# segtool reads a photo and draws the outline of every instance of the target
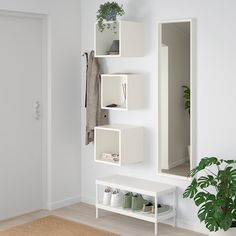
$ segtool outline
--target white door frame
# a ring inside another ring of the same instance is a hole
[[[44,14],[33,13],[13,11],[9,10],[0,10],[0,15],[7,16],[19,17],[30,18],[37,18],[42,20],[43,26],[43,31],[42,54],[43,61],[42,64],[42,97],[41,106],[42,138],[42,152],[41,150],[42,156],[42,209],[46,209],[50,210],[51,196],[51,126],[52,128],[51,121],[51,94],[52,96],[51,87],[51,52],[50,21],[48,15]]]

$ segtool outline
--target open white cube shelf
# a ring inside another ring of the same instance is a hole
[[[128,74],[102,74],[101,77],[101,108],[103,109],[116,110],[125,111],[137,109],[141,108],[143,104],[142,93],[142,80],[140,75]],[[116,104],[116,107],[106,107],[112,104]]]
[[[109,164],[119,166],[134,163],[141,162],[143,159],[143,129],[144,128],[130,125],[107,125],[103,126],[95,127],[95,135],[94,156],[95,162],[97,162]],[[110,160],[106,158],[102,158],[104,154],[112,154],[119,155],[118,161]]]
[[[124,21],[119,21],[115,22],[109,22],[105,23],[105,29],[101,32],[98,27],[98,23],[95,23],[95,35],[94,39],[95,57],[140,57],[144,56],[144,29],[143,24],[138,22]],[[109,51],[114,40],[119,40],[119,53],[111,55],[109,55]],[[108,30],[107,25],[110,25]]]

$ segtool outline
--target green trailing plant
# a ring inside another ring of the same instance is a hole
[[[125,12],[123,8],[123,5],[120,5],[116,2],[109,2],[109,1],[105,3],[100,5],[100,7],[97,13],[97,17],[98,27],[100,32],[103,32],[106,27],[109,29],[114,29],[116,28],[115,24],[112,28],[110,23],[106,23],[105,25],[104,21],[111,22],[109,21],[113,21],[116,25],[117,16],[122,16],[126,13]]]
[[[235,166],[236,160],[227,160],[219,159],[215,157],[204,157],[200,162],[198,166],[192,170],[191,169],[190,175],[193,179],[191,183],[184,192],[183,197],[193,199],[196,205],[196,206],[200,208],[198,212],[198,217],[200,221],[205,223],[206,227],[209,231],[217,231],[221,229],[227,231],[231,226],[235,227],[236,215],[236,171]],[[203,172],[205,175],[198,175]],[[197,174],[199,177],[197,178]]]
[[[188,86],[185,85],[181,87],[184,88],[184,93],[183,97],[185,101],[184,100],[184,105],[185,111],[186,109],[189,114],[190,114],[191,109],[191,105],[190,96],[191,98],[190,92],[190,88]]]

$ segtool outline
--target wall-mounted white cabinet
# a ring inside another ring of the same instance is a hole
[[[143,128],[141,127],[130,125],[106,125],[104,126],[95,127],[95,135],[94,156],[95,162],[97,162],[119,166],[134,163],[141,162],[143,159]]]
[[[101,108],[103,109],[116,110],[125,111],[137,109],[142,108],[143,104],[143,97],[144,91],[143,93],[142,79],[140,75],[130,74],[102,74],[101,77]]]
[[[100,31],[97,23],[95,23],[95,35],[94,39],[95,57],[140,57],[144,56],[144,29],[143,24],[138,22],[124,21],[119,21],[115,22],[105,23],[105,27],[103,31]],[[110,50],[112,45],[114,41],[119,42],[119,48],[118,52],[114,52]]]

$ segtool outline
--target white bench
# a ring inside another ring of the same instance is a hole
[[[174,186],[152,181],[145,180],[137,178],[130,177],[118,175],[112,176],[96,180],[96,218],[100,217],[98,216],[98,210],[101,209],[112,212],[143,220],[151,222],[155,224],[155,235],[157,235],[158,227],[158,222],[161,222],[170,218],[173,218],[173,228],[176,224],[176,200],[177,202],[176,193],[176,187]],[[99,188],[102,186],[103,188],[108,186],[112,188],[119,189],[124,191],[128,191],[141,194],[148,196],[153,197],[155,201],[155,214],[147,213],[140,211],[135,211],[124,209],[121,207],[117,208],[103,205],[99,192]],[[169,211],[161,213],[158,213],[158,198],[167,194],[172,194],[173,200],[172,206],[171,206]]]

